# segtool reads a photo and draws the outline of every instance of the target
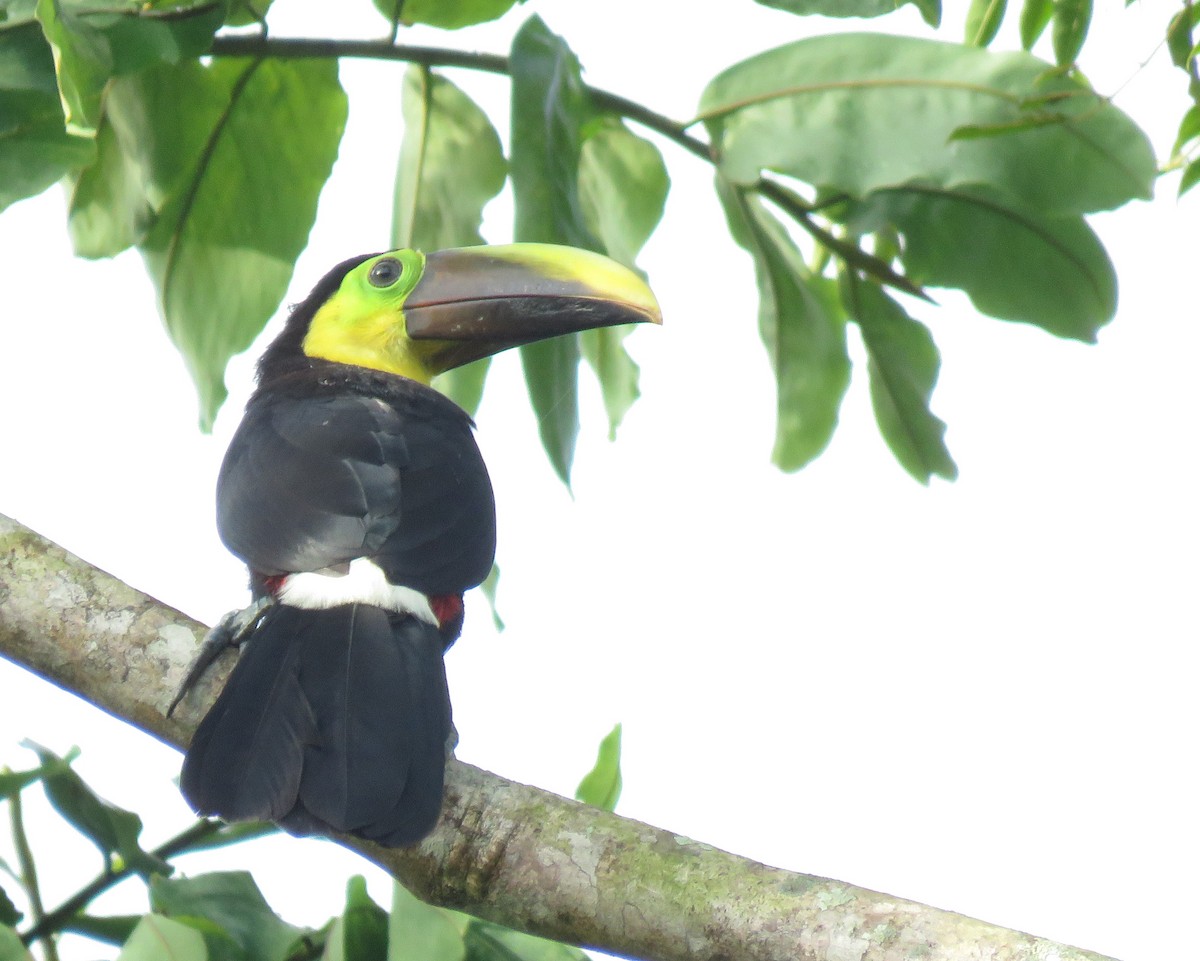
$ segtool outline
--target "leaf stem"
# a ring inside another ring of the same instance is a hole
[[[74,916],[98,896],[135,873],[131,867],[126,865],[118,869],[103,872],[49,913],[44,913],[39,902],[35,906],[34,897],[30,897],[35,923],[29,930],[21,935],[22,942],[27,946],[47,938],[66,926]],[[185,852],[194,844],[207,838],[221,829],[224,825],[217,820],[201,819],[153,850],[152,855],[164,860]],[[53,944],[53,940],[48,940],[47,945]],[[14,838],[18,834],[14,828]]]
[[[33,854],[25,831],[22,800],[19,792],[15,792],[9,797],[11,830],[16,855],[19,863],[20,879],[29,900],[31,912],[36,927],[45,921],[45,911],[41,896]],[[44,950],[46,961],[58,961],[57,945],[52,938],[45,941]]]

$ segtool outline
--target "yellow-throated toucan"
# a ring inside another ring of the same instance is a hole
[[[291,313],[284,329],[259,360],[257,385],[224,460],[216,490],[219,533],[230,550],[247,564],[258,609],[230,680],[196,731],[182,767],[181,790],[196,812],[231,820],[270,819],[296,834],[344,832],[394,847],[413,843],[432,830],[441,806],[445,760],[452,724],[442,655],[462,630],[464,592],[482,582],[493,564],[495,533],[494,495],[466,413],[428,385],[433,375],[512,346],[591,328],[661,319],[654,296],[637,275],[599,255],[564,247],[520,244],[422,253],[408,249],[352,258],[332,269]]]

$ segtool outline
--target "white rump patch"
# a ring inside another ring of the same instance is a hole
[[[304,609],[326,609],[342,605],[357,603],[378,607],[396,613],[409,614],[436,627],[438,622],[426,595],[413,589],[389,583],[381,569],[367,558],[359,558],[350,562],[347,572],[305,572],[289,575],[284,581],[276,596],[281,603]]]

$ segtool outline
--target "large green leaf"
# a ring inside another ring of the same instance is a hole
[[[241,952],[240,956],[257,961],[285,961],[305,931],[283,921],[271,910],[251,876],[245,872],[223,872],[178,879],[152,878],[150,886],[151,907],[155,912],[177,919],[200,919],[205,923],[197,925],[209,943],[221,951],[221,946],[231,943]]]
[[[399,14],[399,22],[405,24],[419,23],[446,29],[455,29],[496,19],[502,15],[515,4],[518,0],[374,0],[375,7],[391,22]]]
[[[393,887],[393,904],[389,919],[388,961],[464,961],[466,953],[462,932],[455,923],[451,913],[420,901],[397,882]]]
[[[346,903],[343,915],[337,919],[327,940],[323,961],[385,961],[387,956],[389,920],[388,914],[371,899],[367,891],[365,880],[362,876],[354,876],[348,881]]]
[[[939,353],[927,329],[911,317],[875,283],[862,281],[850,274],[845,280],[843,300],[860,329],[867,352],[872,403],[881,433],[898,461],[916,479],[927,485],[933,474],[952,481],[957,475],[957,468],[944,443],[945,424],[929,410],[929,401],[936,382],[940,363]]]
[[[102,95],[111,76],[135,72],[156,63],[174,64],[205,52],[222,21],[222,10],[219,4],[202,5],[190,10],[181,9],[171,17],[138,16],[138,9],[90,10],[62,0],[38,0],[36,14],[47,40],[54,49],[59,92],[65,109],[67,131],[93,136],[100,121]]]
[[[762,5],[783,10],[800,15],[818,15],[843,18],[854,17],[868,18],[881,16],[894,12],[909,1],[917,6],[926,23],[934,27],[939,25],[941,13],[940,0],[756,0]]]
[[[585,220],[592,235],[600,240],[607,255],[631,268],[636,268],[636,257],[661,220],[670,184],[668,173],[658,149],[648,141],[635,135],[615,117],[605,117],[589,125],[586,138],[581,147],[578,174],[578,190]]]
[[[622,777],[620,764],[622,729],[619,722],[599,745],[596,762],[593,767],[581,780],[575,791],[575,798],[587,804],[609,811],[613,811],[619,799],[622,788]]]
[[[94,145],[90,139],[67,134],[57,84],[52,51],[37,23],[28,21],[0,29],[0,211],[18,200],[38,194],[60,179],[71,169],[86,166],[94,155]]]
[[[640,396],[639,379],[640,369],[626,351],[623,342],[632,332],[633,326],[620,326],[581,331],[578,341],[580,354],[594,371],[599,381],[609,425],[609,440],[615,440],[617,430],[625,415]]]
[[[980,188],[951,191],[913,185],[901,189],[881,191],[852,206],[851,229],[869,233],[885,223],[894,225],[905,237],[901,258],[909,277],[921,285],[962,288],[980,311],[991,316],[1035,324],[1056,335],[1092,342],[1099,328],[1111,319],[1116,309],[1116,275],[1103,246],[1081,217],[1047,217]]]
[[[337,81],[337,65],[331,61],[265,61],[221,60],[207,66],[187,62],[172,69],[154,68],[114,82],[108,104],[121,146],[142,171],[144,195],[157,217],[140,246],[158,290],[161,314],[198,387],[202,426],[209,427],[226,394],[223,379],[227,359],[248,347],[280,303],[314,220],[318,196],[331,170],[346,117],[346,98]]]
[[[770,50],[731,67],[713,80],[703,94],[700,108],[716,147],[722,174],[737,183],[754,184],[764,168],[792,176],[825,191],[856,196],[914,181],[945,188],[985,184],[1047,214],[1066,215],[1116,207],[1133,198],[1149,198],[1157,168],[1146,134],[1110,102],[1026,52],[1002,53],[922,39],[862,33],[815,37]],[[955,137],[963,131],[991,137]]]
[[[208,961],[209,956],[202,935],[191,926],[154,914],[144,916],[118,956],[117,961]]]
[[[78,256],[92,258],[111,257],[140,242],[153,224],[154,210],[147,196],[141,170],[123,149],[113,123],[107,118],[102,120],[96,135],[96,158],[86,169],[68,176],[70,191],[68,227],[75,252]]]
[[[414,65],[407,71],[403,85],[402,106],[405,131],[397,173],[392,241],[395,247],[412,247],[426,251],[484,243],[479,231],[484,207],[503,187],[508,169],[498,135],[486,115],[460,88],[424,67]]]
[[[396,178],[392,241],[394,247],[414,247],[425,251],[483,243],[480,228],[484,207],[502,188],[507,176],[507,166],[498,135],[486,115],[464,92],[442,77],[421,66],[411,66],[405,77],[402,100],[405,131]],[[441,375],[434,385],[473,415],[478,408],[491,358],[484,359]]]
[[[517,241],[556,243],[597,250],[601,247],[588,226],[579,191],[578,175],[586,125],[595,117],[595,110],[582,80],[579,62],[561,38],[550,32],[539,18],[533,16],[515,36],[510,57],[512,78],[512,125],[511,170],[515,203],[515,233]],[[570,335],[521,347],[522,360],[531,402],[537,415],[541,440],[553,467],[564,483],[568,483],[579,427],[578,404],[578,361],[580,356],[577,338]]]
[[[759,200],[718,176],[718,190],[734,239],[752,255],[759,285],[759,330],[770,358],[777,385],[777,424],[773,461],[783,470],[797,470],[811,461],[827,446],[838,421],[838,412],[850,378],[850,362],[847,352],[845,322],[833,281],[810,273],[784,227],[765,209]]]
[[[631,133],[623,123],[612,117],[591,124],[581,152],[578,182],[580,198],[588,225],[609,256],[633,269],[640,250],[661,219],[670,180],[659,152],[651,143]],[[584,331],[579,337],[582,354],[599,378],[612,439],[621,421],[640,394],[638,386],[639,369],[622,345],[632,328],[624,327]]]
[[[107,40],[87,19],[57,0],[39,0],[36,13],[47,40],[54,49],[59,89],[64,108],[67,130],[72,133],[94,135],[100,116],[102,91],[113,71],[113,55]]]

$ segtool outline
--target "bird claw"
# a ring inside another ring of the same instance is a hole
[[[166,711],[166,716],[170,717],[187,694],[213,663],[227,648],[239,646],[259,623],[275,600],[269,594],[259,598],[246,608],[228,612],[206,633],[199,650],[176,694]]]

